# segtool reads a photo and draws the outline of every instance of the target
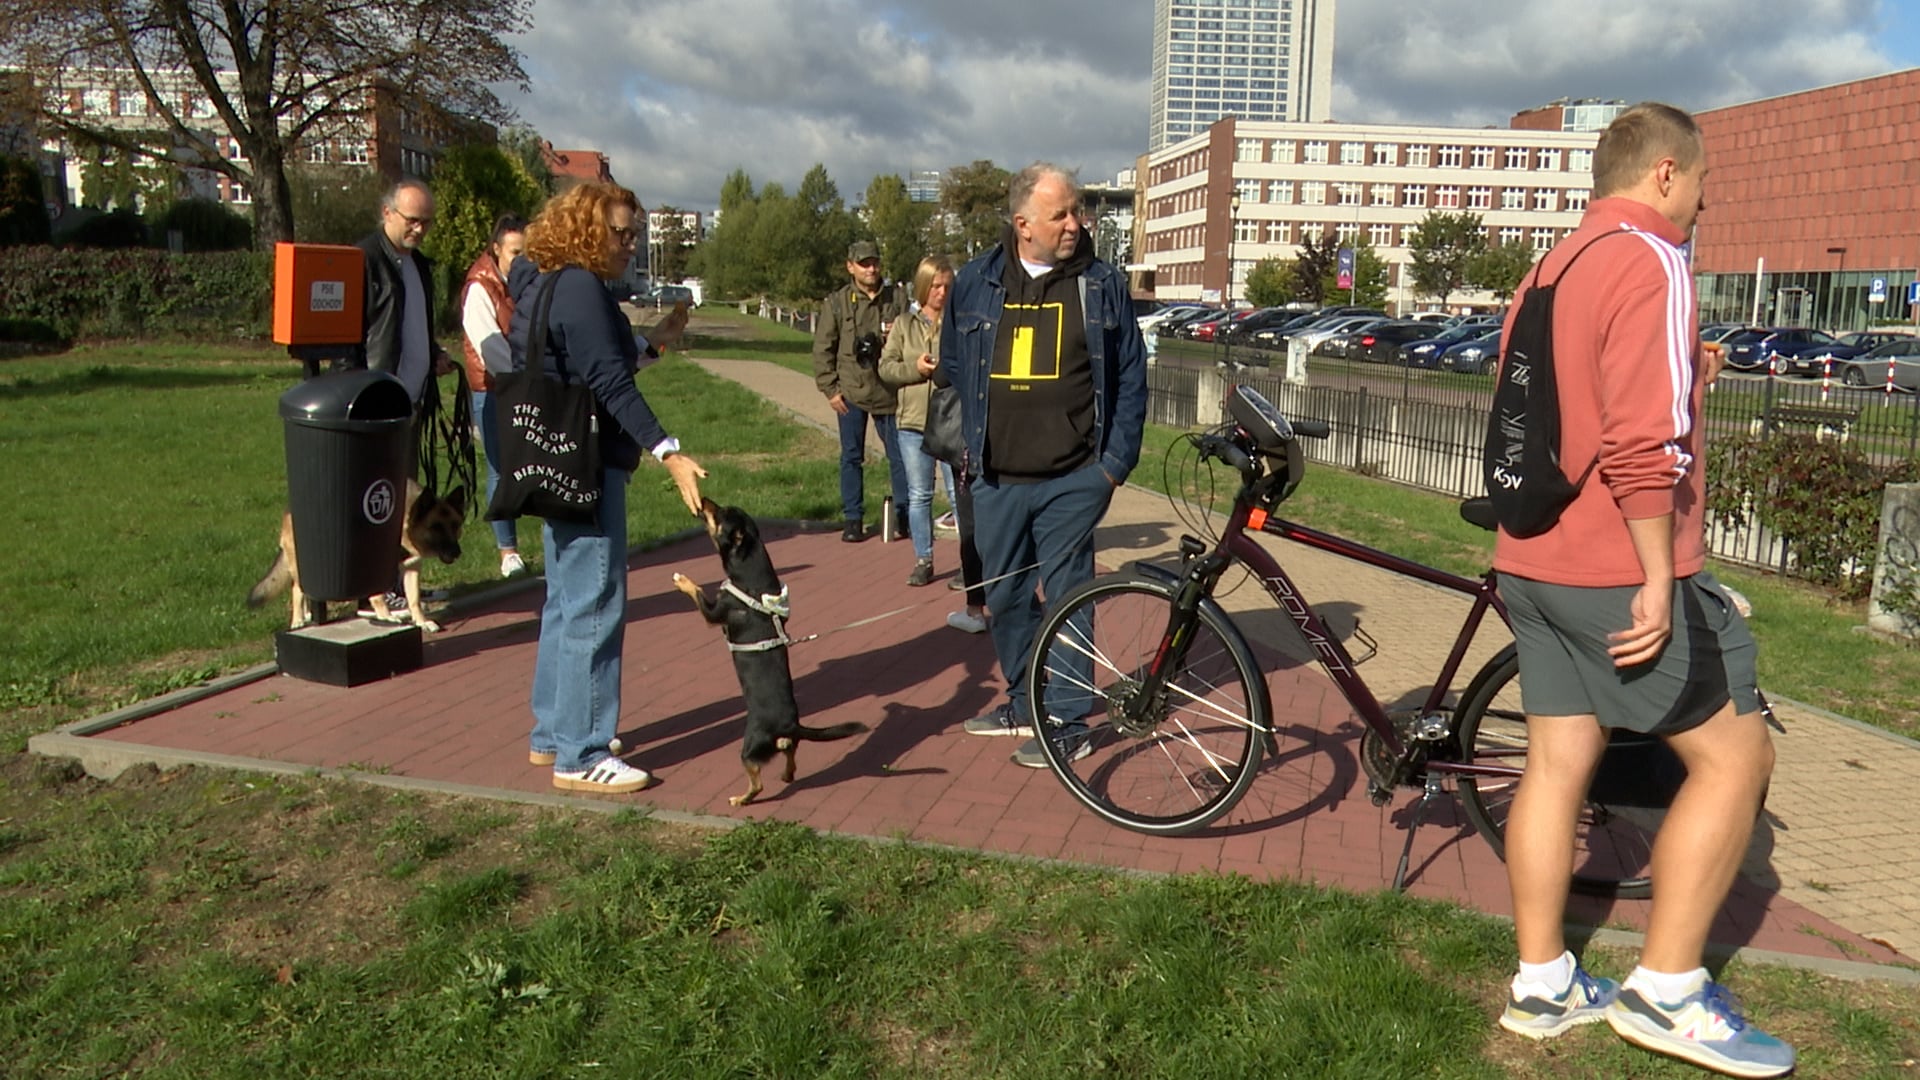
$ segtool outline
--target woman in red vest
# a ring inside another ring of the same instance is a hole
[[[498,439],[492,393],[493,373],[511,370],[512,358],[506,334],[514,309],[506,285],[506,274],[524,248],[526,221],[511,213],[497,219],[489,246],[476,259],[466,274],[462,304],[463,340],[467,378],[473,393],[474,414],[480,428],[487,469],[486,504],[490,504],[498,481]],[[514,520],[491,522],[501,559],[500,568],[503,577],[512,577],[525,571],[525,564],[518,552]]]

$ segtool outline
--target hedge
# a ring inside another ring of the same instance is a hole
[[[32,246],[0,248],[0,311],[12,328],[36,326],[63,339],[126,337],[159,334],[264,338],[269,334],[273,255],[256,251],[177,254],[151,249],[72,249]]]

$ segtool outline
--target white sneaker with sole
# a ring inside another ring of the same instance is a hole
[[[507,552],[501,556],[500,571],[502,578],[511,578],[526,572],[527,568],[524,559],[516,552]]]
[[[650,784],[653,778],[646,770],[628,765],[619,758],[610,756],[600,760],[584,771],[574,772],[556,770],[553,775],[553,786],[560,789],[608,793],[623,793],[641,790]]]
[[[988,627],[985,619],[962,610],[951,613],[948,617],[947,624],[951,627],[970,634],[976,634],[984,632]]]

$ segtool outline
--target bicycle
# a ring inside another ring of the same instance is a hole
[[[1147,563],[1088,581],[1049,606],[1029,662],[1028,693],[1048,764],[1078,801],[1111,823],[1150,834],[1181,835],[1203,828],[1231,811],[1256,778],[1262,752],[1279,757],[1266,679],[1246,639],[1213,595],[1224,573],[1236,563],[1248,570],[1290,619],[1365,726],[1359,754],[1374,805],[1384,805],[1400,787],[1420,790],[1392,885],[1403,889],[1414,835],[1430,809],[1452,787],[1475,829],[1503,859],[1506,815],[1525,762],[1527,735],[1519,700],[1517,656],[1511,642],[1479,669],[1456,699],[1448,693],[1488,609],[1508,621],[1491,569],[1476,581],[1271,516],[1299,485],[1306,466],[1299,439],[1328,437],[1326,421],[1286,420],[1258,391],[1236,385],[1226,401],[1232,424],[1189,437],[1203,465],[1213,458],[1239,472],[1241,483],[1225,526],[1211,546],[1191,534],[1181,537],[1179,570]],[[1472,605],[1421,708],[1390,714],[1355,670],[1358,663],[1251,532],[1275,536],[1472,597]],[[1652,839],[1685,770],[1659,739],[1616,731],[1597,773],[1578,829],[1573,885],[1580,893],[1635,898],[1648,896]],[[1490,504],[1480,498],[1462,504],[1462,517],[1490,531],[1495,527]]]

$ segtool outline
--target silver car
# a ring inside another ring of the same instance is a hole
[[[1907,392],[1920,392],[1920,339],[1909,338],[1884,344],[1856,357],[1833,361],[1833,374],[1847,386],[1858,388],[1880,388],[1886,386],[1890,378],[1895,389]]]

